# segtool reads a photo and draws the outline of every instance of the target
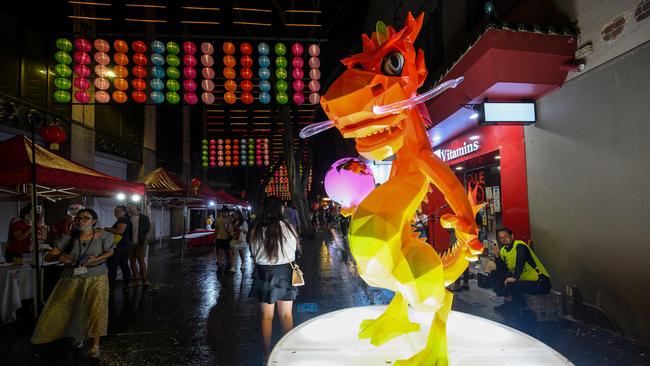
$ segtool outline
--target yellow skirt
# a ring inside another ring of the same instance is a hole
[[[98,337],[107,335],[109,289],[107,275],[102,275],[87,278],[73,277],[62,277],[56,285],[39,318],[32,337],[31,342],[35,344],[47,343],[63,337],[71,337],[79,340],[83,340],[89,337]]]

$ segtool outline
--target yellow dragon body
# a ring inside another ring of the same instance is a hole
[[[397,113],[382,115],[373,114],[373,106],[387,105],[413,98],[427,76],[422,50],[414,50],[413,43],[422,26],[423,13],[416,20],[409,12],[405,26],[400,32],[381,24],[371,37],[363,35],[363,52],[341,60],[348,68],[331,86],[321,100],[323,109],[343,137],[355,139],[357,151],[366,158],[380,161],[395,154],[389,180],[370,193],[359,205],[348,210],[352,217],[349,232],[350,249],[357,263],[360,275],[369,285],[393,290],[396,294],[387,309],[379,318],[362,321],[359,336],[378,346],[397,336],[419,330],[419,325],[408,320],[408,304],[418,311],[435,313],[425,347],[409,359],[396,361],[395,365],[448,365],[446,322],[452,303],[452,293],[444,288],[456,280],[484,248],[477,238],[476,214],[480,208],[466,192],[450,168],[433,153],[420,107],[407,108]],[[441,256],[412,230],[413,216],[428,192],[431,183],[443,193],[454,214],[442,216],[441,221],[442,227],[454,229],[457,243]]]

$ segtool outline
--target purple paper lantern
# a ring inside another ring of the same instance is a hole
[[[329,197],[336,202],[347,208],[358,205],[375,187],[375,181],[372,170],[362,161],[356,158],[351,158],[347,157],[339,160],[332,164],[326,173],[324,181],[324,188]]]

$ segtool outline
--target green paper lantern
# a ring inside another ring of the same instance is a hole
[[[276,61],[276,66],[280,68],[286,68],[288,64],[287,60],[285,57],[279,56],[281,57],[277,57],[275,63]]]
[[[177,104],[180,102],[180,98],[179,94],[173,91],[170,91],[166,93],[166,99],[169,103],[173,104]],[[205,151],[205,154],[207,154],[207,151]]]
[[[286,79],[287,77],[287,70],[284,68],[277,68],[276,71],[276,77],[279,79]]]
[[[204,139],[202,141],[203,146],[204,145],[208,145],[208,140]]]
[[[286,104],[288,101],[288,95],[284,92],[278,92],[276,96],[276,101],[280,104]]]
[[[72,63],[72,58],[69,53],[62,51],[57,51],[54,56],[56,61],[61,64],[63,64],[67,65],[71,63]]]
[[[64,90],[59,90],[55,91],[53,96],[55,101],[61,103],[66,103],[71,101],[71,95],[68,91]]]
[[[202,165],[203,168],[207,168],[209,167],[209,163],[207,162],[203,162]]]
[[[180,71],[175,67],[171,66],[166,69],[166,73],[169,79],[176,79],[180,78]]]
[[[288,88],[288,84],[286,81],[286,80],[281,79],[277,81],[276,80],[275,87],[276,85],[276,90],[280,92],[286,92],[286,91]]]
[[[61,77],[63,77],[67,78],[71,76],[72,72],[71,68],[66,65],[62,64],[56,64],[54,68],[55,74]]]
[[[57,48],[62,51],[67,52],[71,52],[73,49],[73,45],[71,41],[67,39],[63,38],[58,38],[55,42]]]
[[[176,55],[177,54],[180,52],[180,48],[177,42],[169,41],[166,45],[168,53]]]
[[[207,151],[203,151],[202,154],[203,157],[207,159],[208,153]]]
[[[276,54],[281,56],[285,54],[287,50],[286,46],[282,43],[277,43],[274,48]]]
[[[180,84],[177,80],[173,79],[168,79],[166,82],[166,86],[169,91],[177,92],[180,88]],[[207,145],[203,146],[207,149]]]
[[[166,56],[166,60],[169,65],[172,66],[176,67],[180,65],[180,61],[179,57],[175,54],[170,54]]]
[[[203,151],[207,151],[208,150],[208,146],[207,145],[203,145],[202,148]]]
[[[61,89],[68,90],[70,89],[72,84],[71,83],[70,79],[64,78],[55,78],[54,83],[57,89]]]

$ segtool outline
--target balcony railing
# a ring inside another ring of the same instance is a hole
[[[100,152],[112,155],[136,162],[141,163],[143,153],[142,148],[140,145],[128,142],[114,136],[97,131],[95,133],[95,149]]]

